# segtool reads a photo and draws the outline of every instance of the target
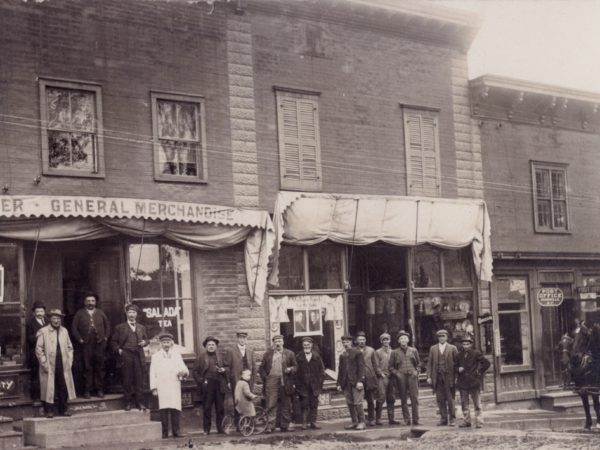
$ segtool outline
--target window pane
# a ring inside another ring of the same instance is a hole
[[[553,210],[554,228],[558,228],[567,229],[567,220],[566,201],[556,201],[556,199],[553,203]]]
[[[16,245],[12,244],[0,244],[0,302],[5,303],[13,302],[20,303],[19,286],[18,257],[18,249]],[[0,346],[2,341],[0,339]]]
[[[538,224],[540,227],[551,228],[551,219],[550,204],[551,206],[550,200],[538,200],[537,204],[538,206],[537,216],[538,220]]]
[[[178,138],[177,115],[176,106],[174,102],[159,100],[157,101],[158,117],[158,134],[160,138]]]
[[[197,125],[197,119],[198,105],[193,103],[179,102],[177,103],[178,113],[177,115],[178,119],[178,136],[180,139],[191,140],[198,140],[199,136]]]
[[[159,265],[160,261],[159,256],[159,246],[155,244],[144,244],[143,247],[139,244],[131,244],[129,247],[129,268],[131,284],[131,294],[133,298],[160,298],[160,286],[159,275],[160,269]]]
[[[9,304],[3,303],[0,306],[0,332],[1,352],[0,357],[2,366],[15,366],[24,363],[22,354],[21,335],[22,331],[21,324],[21,306],[18,302]]]
[[[64,132],[48,131],[49,167],[54,168],[64,167],[71,168],[71,138],[70,133]]]
[[[190,286],[190,273],[189,252],[185,250],[165,245],[160,245],[161,257],[163,289],[163,297],[189,297],[191,293]]]
[[[279,289],[284,290],[304,290],[304,275],[303,252],[301,247],[282,245],[279,254]]]
[[[431,287],[441,287],[440,256],[441,252],[439,249],[426,245],[415,247],[414,254],[414,261],[412,278],[414,282],[414,286],[418,288]]]
[[[560,171],[552,171],[552,194],[553,198],[557,198],[561,199],[566,197],[566,190],[564,172]]]
[[[367,251],[367,264],[368,284],[369,290],[373,291],[377,290],[396,289],[406,288],[406,250],[399,247],[388,247],[381,245],[382,246],[369,247]]]
[[[503,365],[531,365],[531,344],[528,305],[528,288],[527,277],[514,277],[499,277],[495,280],[495,284],[498,308],[498,318],[500,337],[501,360]]]
[[[503,365],[520,365],[524,364],[523,353],[523,347],[521,337],[521,322],[519,313],[513,314],[503,314],[499,315],[499,320],[501,348],[501,359]]]
[[[443,250],[445,287],[471,287],[471,270],[472,258],[470,254],[470,249],[455,250]]]
[[[523,277],[509,277],[507,278],[499,278],[495,279],[498,304],[503,303],[508,303],[515,304],[521,309],[527,309],[527,280]]]
[[[58,128],[67,130],[71,128],[71,113],[69,95],[69,91],[64,89],[54,88],[48,88],[46,91],[47,111],[48,123],[48,128]]]
[[[550,196],[550,186],[549,171],[545,169],[535,169],[536,187],[536,192],[538,197],[549,198]]]
[[[95,128],[94,122],[95,114],[94,112],[95,108],[94,95],[92,92],[78,91],[72,91],[70,96],[71,104],[71,128],[73,129],[91,132],[94,132]]]
[[[95,171],[95,136],[90,134],[83,134],[52,131],[48,131],[49,165],[52,168],[80,169],[90,172]]]
[[[309,265],[309,285],[310,289],[341,289],[341,247],[332,245],[322,244],[307,248]]]
[[[159,161],[162,167],[162,174],[183,175],[196,176],[198,172],[197,167],[197,156],[199,148],[199,144],[176,141],[160,141]]]

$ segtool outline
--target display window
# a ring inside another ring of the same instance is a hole
[[[23,362],[22,331],[21,322],[21,297],[19,293],[20,284],[19,273],[19,248],[16,244],[8,243],[0,243],[0,368],[21,365]]]

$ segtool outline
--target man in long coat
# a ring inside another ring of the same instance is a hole
[[[30,371],[30,395],[32,400],[36,400],[40,399],[39,364],[35,351],[37,342],[37,332],[43,327],[47,325],[48,321],[46,314],[46,307],[42,302],[36,301],[32,308],[33,315],[27,320],[26,325],[27,353],[27,358]]]
[[[103,311],[97,307],[98,296],[94,293],[89,292],[84,295],[84,308],[82,308],[75,314],[72,325],[72,334],[74,339],[81,347],[83,361],[85,385],[84,398],[90,398],[92,391],[95,387],[98,397],[104,397],[104,377],[105,371],[104,366],[106,346],[110,335],[110,324],[107,317]]]
[[[469,403],[469,397],[473,400],[475,415],[475,424],[477,428],[481,428],[483,424],[480,396],[481,382],[483,375],[489,368],[491,364],[478,350],[472,348],[473,342],[472,338],[467,335],[462,338],[462,348],[459,352],[455,364],[457,376],[456,385],[459,390],[461,399],[461,404],[464,420],[460,427],[471,427],[471,419]]]
[[[66,328],[61,326],[63,315],[60,309],[51,309],[49,313],[50,323],[39,330],[37,334],[36,353],[40,368],[39,374],[40,380],[41,397],[46,411],[46,417],[50,418],[54,417],[55,409],[57,413],[66,416],[71,416],[68,407],[68,401],[76,398],[75,390],[71,368],[73,363],[73,347]]]
[[[455,392],[454,373],[455,363],[458,353],[457,347],[447,342],[448,336],[448,332],[442,329],[436,333],[438,340],[438,344],[431,346],[427,363],[427,381],[432,387],[435,394],[441,418],[438,425],[442,426],[444,425],[455,426],[455,413],[454,396]]]
[[[128,304],[125,308],[127,321],[116,326],[111,339],[111,344],[114,352],[118,355],[121,360],[122,374],[122,382],[125,401],[125,410],[130,410],[133,402],[141,410],[145,409],[145,405],[143,401],[143,381],[145,362],[144,348],[148,343],[148,338],[146,328],[137,322],[137,317],[139,310],[138,306],[133,304]]]
[[[353,340],[352,336],[346,335],[341,338],[344,350],[339,357],[339,371],[337,381],[337,389],[344,393],[346,402],[349,410],[352,422],[344,428],[349,429],[363,430],[366,429],[363,404],[364,392],[365,370],[365,363],[363,355],[361,351],[353,347]]]
[[[277,335],[272,338],[273,347],[267,350],[264,355],[259,369],[259,373],[263,382],[263,386],[266,402],[266,409],[268,420],[266,432],[270,433],[278,422],[281,431],[293,431],[291,412],[292,404],[292,397],[294,393],[294,387],[293,376],[297,369],[297,362],[293,352],[283,347],[283,335]]]
[[[299,395],[302,409],[302,424],[301,429],[306,429],[309,422],[311,429],[320,429],[321,427],[316,424],[318,404],[324,378],[324,373],[325,369],[324,364],[319,354],[313,350],[313,341],[311,337],[305,337],[302,339],[303,351],[297,354],[296,357],[298,368],[295,379],[296,383],[296,391]]]
[[[363,354],[365,362],[365,398],[367,402],[368,420],[367,424],[370,426],[381,425],[381,419],[377,423],[375,419],[375,400],[379,398],[379,380],[382,376],[375,353],[374,349],[366,344],[366,334],[361,331],[357,333],[357,340],[358,348]]]
[[[159,339],[161,344],[161,349],[152,356],[150,368],[150,389],[153,395],[158,397],[158,403],[162,428],[162,437],[167,439],[169,427],[169,417],[174,438],[183,436],[180,430],[180,415],[182,407],[181,394],[181,380],[188,376],[189,372],[184,362],[180,352],[173,349],[173,336],[169,333],[164,332],[159,335]]]

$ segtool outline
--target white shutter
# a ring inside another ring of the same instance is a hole
[[[437,127],[437,118],[407,111],[405,115],[405,134],[407,185],[407,195],[439,196],[441,192],[440,179],[440,168]]]

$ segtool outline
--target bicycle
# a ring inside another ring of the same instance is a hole
[[[256,434],[261,434],[266,430],[268,423],[268,419],[266,411],[260,406],[255,406],[256,416],[241,416],[236,427],[234,415],[228,413],[224,418],[222,424],[223,432],[227,435],[232,435],[237,428],[242,435],[242,436],[247,437]]]

